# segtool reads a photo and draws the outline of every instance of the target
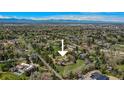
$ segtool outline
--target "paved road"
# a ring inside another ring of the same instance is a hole
[[[62,80],[63,79],[51,66],[38,54],[36,54],[40,59],[46,67],[56,75],[56,77],[57,77]]]

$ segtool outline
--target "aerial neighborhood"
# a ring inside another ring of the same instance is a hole
[[[10,19],[2,20],[1,18],[0,23],[0,79],[3,80],[114,80],[124,80],[124,23],[106,23],[90,22],[82,23],[82,21],[70,21],[56,20],[36,21],[20,19]],[[62,51],[66,51],[66,53],[62,55],[57,51]]]

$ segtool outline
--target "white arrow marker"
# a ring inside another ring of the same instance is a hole
[[[69,51],[64,51],[64,42],[63,44],[64,40],[63,39],[61,40],[62,44],[62,48],[61,46],[62,50],[63,51],[58,51],[61,56],[63,56]]]

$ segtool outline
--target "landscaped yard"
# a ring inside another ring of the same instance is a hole
[[[19,76],[14,74],[10,72],[2,72],[4,73],[0,73],[0,79],[3,80],[25,80],[29,78],[24,75]]]
[[[116,67],[120,70],[124,71],[124,65],[119,65]]]
[[[56,66],[59,70],[61,75],[64,76],[65,76],[71,73],[72,71],[72,73],[76,73],[77,72],[82,70],[80,69],[83,69],[85,65],[83,60],[77,60],[77,63],[75,64],[73,64],[65,66]]]

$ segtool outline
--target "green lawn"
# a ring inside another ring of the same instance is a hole
[[[124,71],[124,65],[118,65],[117,68],[123,71]]]
[[[29,79],[24,75],[18,76],[10,72],[2,72],[4,73],[0,73],[0,79],[3,80],[24,80]]]
[[[58,51],[62,48],[59,48],[59,46],[54,45],[53,48],[56,53]]]
[[[61,75],[64,76],[68,75],[70,72],[75,73],[82,70],[83,69],[85,65],[83,60],[77,60],[77,63],[76,64],[72,64],[65,66],[57,66],[57,68],[60,72]]]
[[[124,45],[121,45],[117,44],[113,47],[115,47],[115,49],[122,51],[124,51]]]

